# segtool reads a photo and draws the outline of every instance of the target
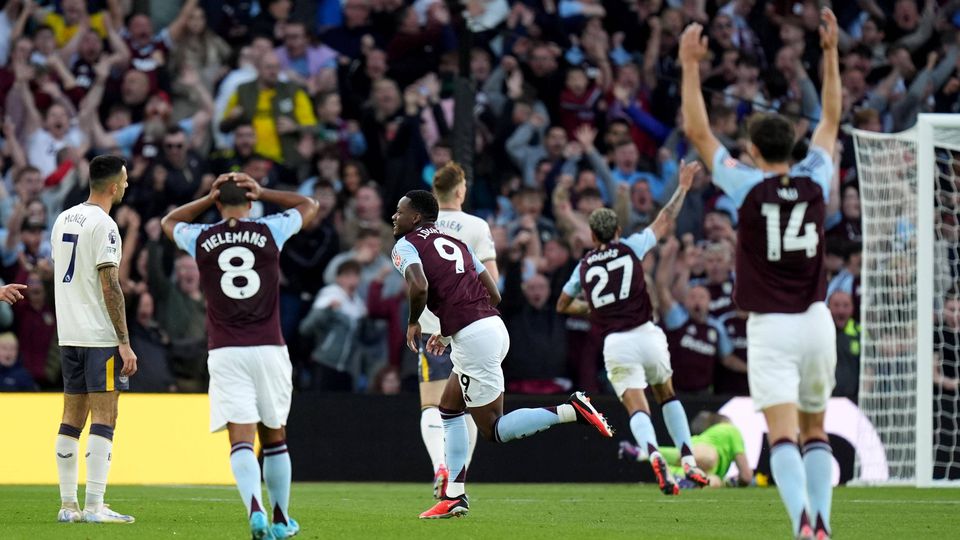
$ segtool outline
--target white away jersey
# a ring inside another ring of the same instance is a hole
[[[82,203],[62,212],[57,218],[52,229],[51,243],[54,266],[55,302],[59,342],[60,346],[99,347],[111,347],[119,344],[113,324],[107,312],[99,279],[99,269],[108,266],[119,266],[122,248],[120,235],[116,223],[100,206],[87,203]]]
[[[460,211],[446,210],[440,209],[435,225],[440,231],[465,243],[472,251],[479,261],[484,262],[497,258],[491,231],[486,221],[476,216]],[[425,308],[419,320],[422,331],[426,336],[440,332],[440,321],[430,310]]]

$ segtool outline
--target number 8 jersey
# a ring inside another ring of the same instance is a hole
[[[648,228],[641,232],[607,244],[601,249],[594,249],[586,253],[563,288],[563,292],[572,297],[576,297],[582,289],[585,293],[585,299],[590,305],[590,320],[599,327],[603,335],[630,330],[650,321],[652,309],[646,286],[642,261],[646,253],[656,245],[657,241],[652,231]]]
[[[713,180],[739,207],[736,255],[736,280],[733,300],[741,310],[759,313],[803,313],[814,303],[825,300],[826,280],[824,261],[824,235],[825,203],[829,195],[833,169],[832,159],[822,148],[811,146],[806,158],[792,167],[787,175],[768,173],[745,165],[731,157],[725,148],[720,147],[713,158]]]
[[[201,286],[207,302],[208,349],[266,345],[284,345],[279,319],[279,256],[284,242],[301,229],[302,217],[297,209],[256,219],[229,219],[213,224],[198,224],[178,223],[174,230],[174,238],[177,246],[196,259],[199,269]]]

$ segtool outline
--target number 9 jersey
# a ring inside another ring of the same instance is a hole
[[[824,235],[825,203],[830,193],[830,183],[834,173],[832,159],[822,148],[811,146],[805,159],[794,165],[787,175],[766,173],[737,161],[721,146],[713,158],[713,180],[739,207],[736,255],[736,279],[733,299],[741,310],[757,313],[804,313],[813,303],[825,300],[826,282],[824,263]]]
[[[302,216],[297,209],[289,209],[284,212],[255,219],[229,219],[213,224],[198,224],[178,223],[174,230],[174,239],[178,247],[196,259],[199,268],[201,287],[206,297],[207,313],[208,349],[268,345],[284,345],[279,322],[279,253],[286,241],[302,227]]]

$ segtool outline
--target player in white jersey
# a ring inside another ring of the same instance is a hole
[[[832,158],[841,114],[841,89],[837,46],[839,29],[833,12],[823,8],[820,38],[823,51],[822,112],[806,158],[791,167],[795,135],[793,123],[778,114],[759,115],[747,124],[751,142],[746,146],[753,168],[732,158],[711,132],[701,89],[699,66],[709,51],[699,23],[690,25],[682,34],[679,53],[683,74],[681,93],[684,132],[712,171],[713,181],[739,206],[735,298],[738,308],[750,312],[747,334],[749,363],[748,382],[755,407],[764,413],[769,429],[771,470],[797,538],[823,540],[830,537],[829,523],[832,494],[832,452],[823,426],[826,404],[833,388],[836,359],[835,336],[831,316],[824,303],[826,288],[823,258],[825,203],[829,195],[833,176]],[[804,445],[802,458],[798,442]]]
[[[128,380],[137,370],[137,358],[130,345],[125,315],[125,306],[118,275],[121,252],[121,239],[116,224],[109,215],[112,206],[120,202],[127,186],[125,162],[119,157],[105,155],[96,157],[89,164],[90,192],[88,200],[61,213],[54,223],[51,240],[54,265],[55,303],[64,385],[64,404],[62,420],[56,442],[56,453],[62,506],[57,519],[62,522],[133,523],[134,517],[117,513],[102,503],[111,461],[112,442],[117,413],[119,391],[128,389]],[[85,506],[81,514],[77,498],[79,438],[88,413],[92,416],[87,449],[87,472]]]
[[[476,255],[495,282],[499,279],[494,243],[489,226],[483,219],[463,212],[462,207],[467,191],[465,173],[457,163],[451,161],[436,172],[433,181],[433,192],[439,203],[440,211],[435,225],[440,231],[464,242]],[[442,418],[438,408],[442,394],[453,367],[449,345],[441,355],[434,355],[422,347],[419,353],[420,361],[418,376],[420,383],[421,417],[421,434],[433,465],[434,474],[434,496],[439,499],[442,495],[450,475],[444,460],[444,443]],[[419,320],[423,332],[428,335],[440,334],[440,321],[429,309],[425,309]],[[477,437],[477,426],[468,414],[467,421],[469,437],[469,447],[466,464],[469,468]]]

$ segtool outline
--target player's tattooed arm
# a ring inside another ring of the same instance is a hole
[[[652,231],[658,240],[665,237],[670,231],[683,206],[686,194],[692,186],[693,180],[701,168],[699,162],[695,161],[690,163],[681,162],[678,185],[676,190],[671,198],[662,209],[655,220],[650,227]]]
[[[126,322],[125,311],[125,303],[123,293],[119,281],[119,269],[115,266],[106,266],[99,269],[99,276],[104,299],[108,314],[114,327],[120,344],[129,344],[129,335]]]

